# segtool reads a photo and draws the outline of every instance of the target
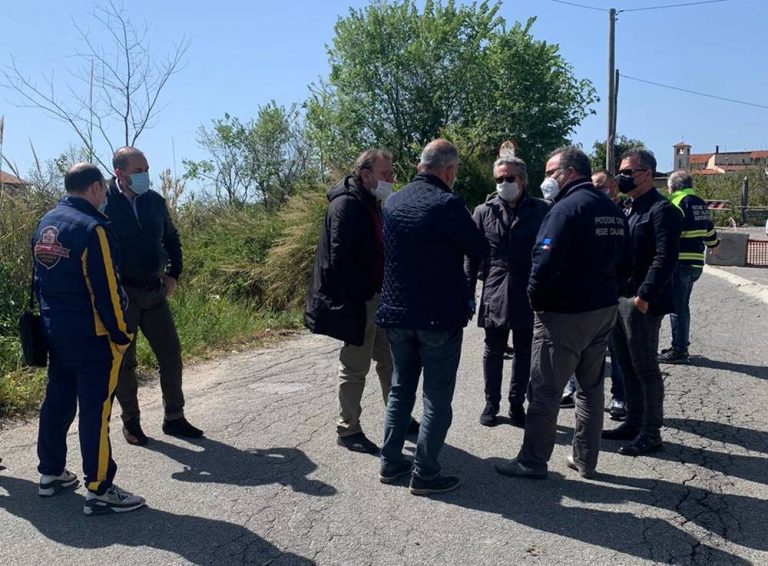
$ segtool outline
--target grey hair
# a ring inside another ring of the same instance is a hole
[[[419,169],[426,171],[431,171],[439,169],[444,169],[458,164],[459,160],[459,155],[455,146],[446,140],[439,139],[431,142],[425,146],[420,156]]]
[[[493,167],[494,172],[497,167],[507,164],[515,167],[518,173],[519,178],[526,184],[528,179],[527,164],[521,158],[504,156],[499,158],[494,162]]]
[[[372,148],[364,151],[358,156],[353,165],[353,175],[358,179],[363,169],[372,169],[373,165],[379,159],[383,159],[391,163],[393,161],[393,157],[392,153],[386,150],[377,148]]]
[[[684,170],[677,170],[670,175],[667,182],[668,188],[674,191],[693,188],[693,179],[691,174]]]

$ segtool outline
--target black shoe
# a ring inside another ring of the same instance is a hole
[[[633,457],[656,452],[662,449],[663,444],[660,437],[652,437],[648,435],[642,434],[630,443],[622,446],[618,450],[619,454]]]
[[[526,420],[526,415],[525,410],[522,404],[511,404],[509,411],[509,416],[512,426],[520,428],[525,428]]]
[[[427,495],[448,492],[457,488],[461,482],[458,477],[450,476],[445,476],[439,475],[429,480],[422,479],[414,474],[411,478],[409,489],[411,494],[416,495]]]
[[[545,479],[549,476],[546,470],[542,471],[538,471],[528,467],[521,463],[516,458],[514,459],[505,461],[494,465],[495,470],[500,474],[513,477],[520,477],[532,479]]]
[[[364,433],[361,432],[346,436],[337,436],[337,445],[347,448],[349,451],[371,454],[375,455],[379,453],[379,449],[377,445],[372,442],[366,437]]]
[[[410,422],[406,431],[406,436],[418,436],[420,428],[420,423],[412,418]]]
[[[481,425],[489,427],[493,427],[497,425],[496,415],[498,412],[498,407],[495,407],[491,402],[486,402],[485,408],[481,414],[479,421]]]
[[[514,358],[514,348],[510,346],[507,346],[504,351],[503,358],[503,359],[508,360],[510,360]]]
[[[199,438],[203,436],[203,431],[193,426],[182,416],[181,418],[172,420],[164,420],[162,427],[163,433],[173,436],[185,438]]]
[[[688,352],[682,352],[678,350],[674,349],[670,349],[662,352],[658,357],[659,363],[674,364],[689,364],[689,357]]]
[[[379,479],[381,483],[389,484],[401,477],[411,474],[412,470],[412,465],[410,461],[405,460],[398,465],[391,469],[386,470],[382,468],[379,475]]]
[[[616,421],[624,421],[627,414],[626,407],[625,403],[617,400],[613,399],[610,406],[608,410],[610,419]]]
[[[591,470],[583,469],[576,463],[572,455],[568,455],[566,461],[566,466],[571,469],[579,473],[580,476],[586,479],[594,479],[597,474],[595,470]]]
[[[560,404],[560,408],[575,408],[575,403],[574,399],[573,394],[565,394],[561,399]]]
[[[130,419],[123,422],[122,432],[127,442],[132,445],[143,446],[147,444],[149,440],[141,428],[140,421],[137,419]]]
[[[616,428],[611,430],[603,430],[602,435],[602,439],[613,440],[634,440],[640,432],[638,428],[623,423]]]

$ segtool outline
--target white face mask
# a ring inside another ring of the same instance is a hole
[[[378,200],[383,203],[393,192],[393,183],[387,182],[388,181],[379,180],[376,188],[372,192],[377,199]]]
[[[519,197],[522,191],[519,186],[517,182],[510,183],[506,181],[496,185],[497,194],[504,200],[511,203],[516,201]]]
[[[550,200],[554,200],[559,192],[560,188],[556,180],[552,176],[544,179],[540,186],[543,195],[545,199]]]

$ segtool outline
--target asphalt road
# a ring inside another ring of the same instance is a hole
[[[506,424],[488,430],[477,423],[482,406],[482,334],[475,326],[467,329],[454,404],[454,420],[442,457],[445,472],[463,477],[458,491],[427,499],[410,495],[405,482],[386,486],[377,481],[378,459],[348,452],[334,444],[335,378],[338,342],[302,333],[274,348],[241,353],[186,369],[187,417],[206,430],[206,439],[190,443],[161,434],[162,410],[158,386],[145,386],[140,392],[145,430],[154,440],[145,448],[127,446],[118,430],[113,431],[119,485],[146,496],[149,507],[126,515],[87,517],[82,514],[83,490],[43,500],[36,495],[35,422],[15,426],[0,433],[0,454],[7,469],[0,471],[0,564],[90,565],[215,564],[473,565],[478,564],[768,564],[768,389],[768,311],[764,302],[709,272],[695,286],[691,366],[668,366],[664,451],[652,457],[632,459],[616,454],[617,444],[605,441],[596,480],[584,480],[565,467],[573,426],[573,410],[562,410],[549,480],[538,482],[497,476],[492,463],[515,454],[523,432]],[[383,408],[376,378],[366,391],[363,424],[371,439],[381,440]],[[79,452],[75,430],[69,438],[71,469],[79,471]],[[662,343],[668,343],[668,326],[665,322]]]

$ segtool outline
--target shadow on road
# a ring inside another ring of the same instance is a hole
[[[714,360],[700,356],[693,356],[689,358],[689,365],[697,367],[729,371],[743,374],[760,379],[768,379],[768,367],[744,364]]]
[[[573,479],[551,472],[549,481],[539,481],[502,477],[492,469],[497,458],[482,459],[460,449],[446,445],[442,457],[448,474],[456,470],[465,482],[458,490],[440,497],[446,503],[500,515],[523,525],[647,560],[674,563],[686,563],[694,560],[708,563],[749,564],[746,560],[703,542],[665,519],[639,516],[633,513],[581,507],[581,502],[615,505],[631,502],[673,511],[709,531],[742,545],[763,550],[768,549],[768,541],[757,525],[768,511],[768,502],[749,497],[721,495],[668,482],[642,479],[638,480],[601,474],[596,481]],[[722,505],[721,519],[717,505]],[[623,485],[618,488],[605,482]]]
[[[37,496],[37,483],[4,475],[0,477],[0,509],[27,521],[45,537],[67,547],[86,549],[108,548],[114,545],[133,547],[149,547],[173,553],[193,564],[249,564],[296,565],[309,566],[315,562],[291,553],[286,553],[242,526],[219,520],[176,514],[148,508],[121,515],[89,517],[82,513],[83,497],[72,491],[46,500]],[[23,562],[26,557],[16,557]]]
[[[736,445],[749,450],[768,454],[768,432],[760,431],[724,423],[695,419],[665,418],[664,422],[665,426],[694,434],[718,442]]]
[[[195,448],[188,448],[154,439],[145,447],[163,454],[183,465],[185,470],[172,473],[172,478],[180,481],[206,483],[214,483],[243,486],[255,486],[275,483],[289,486],[295,491],[314,496],[331,496],[337,493],[334,487],[318,480],[309,479],[307,476],[318,468],[301,450],[294,448],[281,448],[242,450],[209,438],[203,438],[192,443]]]

